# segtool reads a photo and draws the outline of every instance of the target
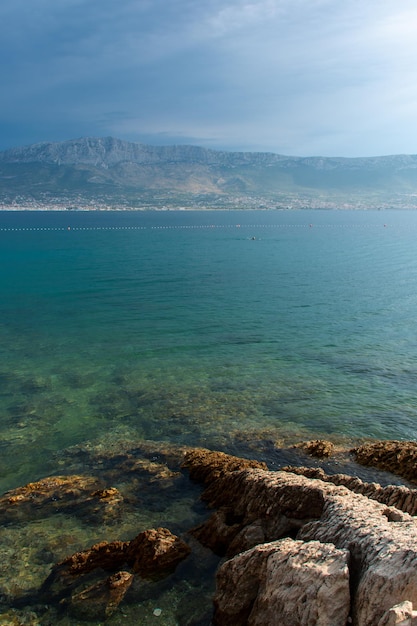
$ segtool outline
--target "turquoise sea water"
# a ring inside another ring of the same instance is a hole
[[[326,435],[333,436],[415,439],[417,419],[416,383],[417,379],[417,214],[413,212],[277,211],[170,211],[160,212],[0,212],[0,355],[0,439],[1,445],[0,488],[10,488],[49,472],[53,452],[123,426],[150,440],[223,447],[230,432],[270,431],[300,438]]]
[[[284,445],[322,436],[344,444],[366,438],[416,439],[417,387],[417,212],[275,211],[168,211],[154,212],[0,212],[0,492],[52,474],[94,476],[118,490],[124,500],[120,514],[103,520],[84,504],[67,506],[59,493],[40,505],[35,497],[12,519],[7,501],[0,511],[0,623],[71,626],[83,623],[53,595],[46,598],[38,593],[56,562],[99,541],[128,540],[147,528],[163,526],[191,541],[188,531],[209,515],[199,500],[200,490],[180,470],[166,443],[196,445],[273,460],[271,467],[293,462],[295,453]],[[135,582],[119,609],[106,623],[126,626],[158,622],[162,626],[209,625],[217,557],[193,543],[191,556],[167,579],[151,583]]]

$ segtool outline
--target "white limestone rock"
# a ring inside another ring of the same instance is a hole
[[[260,545],[225,562],[219,570],[217,576],[217,592],[215,596],[215,613],[213,624],[220,626],[275,626],[345,626],[350,608],[348,561],[348,550],[337,550],[333,545],[321,543],[317,541],[307,542],[284,539]]]

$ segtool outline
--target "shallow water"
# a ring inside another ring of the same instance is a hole
[[[417,410],[415,400],[416,362],[415,319],[417,307],[417,214],[410,212],[265,211],[88,213],[77,212],[1,213],[0,218],[1,301],[0,310],[0,380],[1,488],[8,489],[48,470],[50,453],[98,435],[114,424],[125,424],[137,430],[138,436],[192,444],[214,441],[231,430],[272,429],[297,434],[414,439]]]
[[[417,213],[404,211],[358,212],[330,211],[169,211],[163,212],[0,212],[0,291],[0,492],[50,474],[62,473],[62,453],[71,446],[124,433],[130,438],[210,447],[240,453],[248,440],[288,442],[322,436],[344,443],[363,438],[415,439],[417,360],[415,329],[417,305]],[[77,542],[77,548],[88,543],[88,536]]]

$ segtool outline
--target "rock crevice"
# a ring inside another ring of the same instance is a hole
[[[415,519],[406,512],[353,491],[342,484],[334,484],[329,477],[313,478],[286,471],[271,472],[260,467],[252,467],[227,460],[222,471],[217,453],[206,451],[206,455],[189,453],[185,463],[194,477],[200,475],[206,487],[203,497],[211,507],[217,509],[209,520],[193,531],[199,540],[229,557],[218,572],[214,624],[250,625],[270,623],[293,625],[345,626],[349,615],[354,625],[361,626],[376,626],[393,607],[405,601],[417,604],[417,527]],[[337,616],[321,601],[323,589],[329,588],[329,596],[338,598],[344,609],[339,608]],[[291,596],[294,602],[291,617],[287,612]],[[295,598],[288,590],[297,588],[301,590]],[[305,563],[299,569],[292,567],[295,562]],[[331,571],[337,572],[334,578],[328,578]]]

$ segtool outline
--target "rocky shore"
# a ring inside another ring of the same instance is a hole
[[[341,453],[330,442],[318,441],[300,443],[287,457],[307,462],[271,469],[266,462],[199,448],[191,449],[147,442],[128,443],[111,448],[80,446],[71,450],[63,462],[70,473],[49,477],[5,493],[0,499],[0,516],[4,532],[0,573],[0,624],[30,625],[98,623],[114,624],[153,623],[192,626],[261,626],[267,625],[292,626],[410,626],[417,623],[417,513],[416,465],[417,445],[413,442],[372,442]],[[357,463],[404,477],[404,484],[381,484],[329,469],[328,458],[337,459],[339,453]],[[147,519],[166,523],[141,529]],[[71,473],[81,466],[85,473]],[[154,512],[146,519],[144,511]],[[45,530],[54,527],[53,536]]]

